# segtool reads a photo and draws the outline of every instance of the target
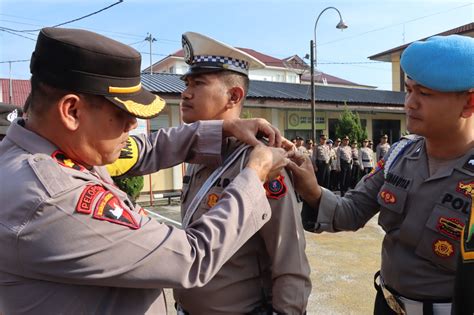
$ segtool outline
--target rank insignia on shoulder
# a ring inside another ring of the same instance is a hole
[[[433,250],[436,255],[443,258],[447,258],[453,256],[454,254],[454,248],[453,246],[450,242],[446,240],[438,239],[433,244]]]
[[[267,198],[275,199],[279,199],[286,195],[287,191],[287,188],[284,182],[284,176],[280,175],[278,177],[272,180],[268,181],[264,184],[264,189],[266,190],[266,194]]]
[[[87,185],[86,187],[81,194],[77,204],[76,207],[76,211],[82,213],[87,214],[91,214],[92,212],[92,207],[95,200],[99,195],[105,191],[105,187],[104,189],[101,185]]]
[[[391,192],[387,190],[384,190],[380,192],[380,196],[385,203],[388,204],[392,204],[396,203],[396,196]]]
[[[212,193],[207,196],[207,204],[210,208],[214,207],[217,203],[219,199],[219,196],[217,194],[213,193]]]
[[[118,198],[111,192],[107,191],[103,195],[99,201],[96,205],[93,215],[94,219],[103,220],[113,223],[126,226],[135,229],[139,229],[139,224],[138,224],[128,208],[124,207]]]
[[[474,172],[474,155],[471,155],[467,160],[463,166],[463,168],[471,172]]]
[[[83,166],[70,159],[61,151],[57,150],[58,151],[53,152],[51,156],[53,159],[57,161],[57,163],[65,167],[71,168],[80,171],[84,171],[85,169]]]

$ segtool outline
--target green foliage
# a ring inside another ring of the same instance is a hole
[[[345,104],[344,112],[341,114],[337,124],[336,125],[336,137],[342,138],[347,135],[350,139],[350,141],[357,140],[359,144],[360,142],[367,138],[367,130],[363,129],[360,121],[360,117],[358,113],[350,111]]]
[[[125,192],[135,201],[138,197],[140,193],[144,186],[144,180],[143,176],[134,176],[136,177],[118,178],[114,177],[113,179],[115,183],[121,190]]]
[[[251,110],[245,109],[247,110],[243,110],[241,113],[241,118],[245,119],[252,118],[253,118],[253,116],[251,112],[249,111]]]

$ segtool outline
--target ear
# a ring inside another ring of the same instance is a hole
[[[474,113],[474,90],[472,89],[470,90],[469,91],[467,97],[467,101],[463,108],[461,113],[461,117],[466,118],[470,118]]]
[[[229,100],[227,106],[228,108],[232,108],[240,104],[242,101],[244,97],[244,89],[240,87],[236,86],[237,87],[232,87],[232,88],[228,90],[229,98]]]
[[[83,110],[84,112],[84,107],[85,103],[78,95],[74,94],[67,94],[61,98],[58,102],[58,112],[60,120],[67,130],[74,131],[79,127],[79,118]]]

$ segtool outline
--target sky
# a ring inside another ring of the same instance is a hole
[[[202,0],[197,1],[181,0],[125,0],[107,9],[62,27],[87,29],[130,45],[142,53],[142,70],[150,65],[150,43],[144,40],[149,33],[156,39],[151,46],[151,62],[155,63],[181,48],[181,34],[187,31],[199,32],[236,47],[250,48],[277,58],[285,58],[296,54],[302,57],[309,53],[310,39],[315,39],[317,44],[317,70],[360,84],[373,86],[385,90],[391,90],[391,69],[389,63],[370,61],[368,57],[395,47],[439,33],[474,21],[474,0],[337,0],[330,1],[318,0]],[[114,4],[119,0],[83,0],[79,1],[41,0],[0,0],[0,78],[29,79],[29,61],[35,45],[38,31],[15,32],[21,30],[35,30],[48,26],[52,26],[79,18]],[[336,7],[349,27],[343,31],[334,28],[340,20],[336,10],[330,9],[321,14],[328,6]],[[315,38],[314,30],[316,21],[319,15]]]

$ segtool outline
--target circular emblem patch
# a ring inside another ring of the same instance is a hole
[[[282,197],[286,195],[287,189],[287,188],[284,182],[284,176],[280,175],[277,178],[269,181],[264,184],[264,187],[266,191],[266,194],[268,198],[276,199],[280,199]]]
[[[433,249],[436,255],[440,257],[445,258],[453,256],[454,252],[453,245],[449,242],[450,241],[438,239],[440,240],[436,240],[433,244]]]
[[[380,195],[383,201],[387,204],[392,204],[396,202],[396,198],[394,194],[387,190],[385,190],[381,192]]]
[[[219,196],[217,194],[211,193],[213,194],[209,194],[207,200],[207,205],[212,208],[212,207],[216,205],[219,199]]]
[[[192,48],[190,43],[185,35],[183,35],[182,38],[182,44],[184,55],[184,59],[187,64],[192,64],[193,54]]]

